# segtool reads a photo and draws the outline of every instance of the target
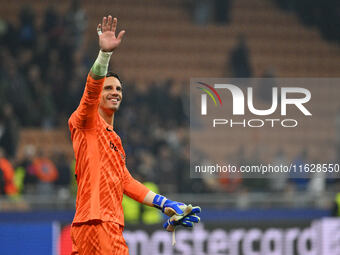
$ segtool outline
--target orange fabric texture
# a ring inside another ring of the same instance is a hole
[[[69,125],[76,161],[75,173],[77,177],[78,190],[76,204],[76,214],[73,222],[76,223],[86,222],[90,220],[96,220],[109,221],[124,225],[124,217],[122,203],[123,193],[140,202],[142,202],[149,191],[146,187],[134,179],[130,174],[125,165],[125,153],[119,136],[113,131],[112,126],[108,125],[98,113],[98,109],[101,93],[105,79],[95,80],[92,77],[88,76],[84,93],[79,106],[69,119]]]
[[[17,189],[15,185],[14,184],[14,170],[11,163],[5,158],[0,158],[0,170],[4,171],[3,172],[4,177],[5,181],[5,190],[6,194],[10,195],[11,194],[15,194],[17,191]]]
[[[98,220],[96,221],[91,221],[87,223],[77,224],[73,224],[71,228],[72,247],[72,251],[71,255],[85,255],[89,254],[94,255],[128,255],[128,248],[122,234],[123,228],[119,225],[115,223],[111,222],[103,222]]]

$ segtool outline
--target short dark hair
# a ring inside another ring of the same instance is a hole
[[[118,79],[121,84],[122,86],[123,84],[123,83],[119,76],[117,76],[119,75],[111,71],[107,71],[109,72],[106,74],[106,77],[116,77],[114,78]]]

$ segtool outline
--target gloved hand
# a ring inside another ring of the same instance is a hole
[[[184,211],[179,207],[184,205],[183,203],[175,202],[177,201],[172,201],[163,196],[156,194],[154,198],[152,203],[154,207],[158,208],[158,209],[162,210],[163,213],[170,217],[174,215],[174,214],[179,215],[183,215]]]
[[[172,201],[163,196],[157,194],[153,200],[153,205],[157,208],[161,210],[165,214],[170,217],[164,224],[163,227],[168,231],[173,232],[176,226],[181,225],[185,227],[193,227],[193,224],[199,222],[200,218],[196,214],[201,212],[200,207],[192,207],[192,205],[188,205],[188,206],[183,203]]]
[[[167,220],[164,224],[163,226],[167,231],[172,232],[174,231],[176,227],[180,225],[180,226],[189,227],[189,228],[194,226],[194,223],[198,223],[200,221],[200,217],[199,217],[195,214],[197,214],[201,212],[201,208],[197,206],[196,207],[192,207],[192,205],[184,205],[179,207],[184,211],[184,215],[174,215]]]

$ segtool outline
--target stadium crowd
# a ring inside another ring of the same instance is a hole
[[[76,108],[80,100],[83,90],[87,73],[91,62],[82,47],[84,27],[77,25],[86,23],[86,16],[83,10],[74,1],[66,15],[61,15],[51,7],[46,9],[41,27],[37,25],[34,11],[29,5],[21,9],[18,27],[12,24],[2,20],[0,38],[1,55],[0,66],[0,110],[0,146],[5,150],[1,158],[6,157],[16,169],[25,169],[24,187],[23,193],[38,192],[36,187],[39,182],[49,182],[66,186],[70,184],[71,171],[73,162],[64,163],[66,157],[60,151],[50,160],[44,157],[44,148],[36,148],[32,145],[25,148],[25,159],[19,162],[16,158],[16,153],[18,144],[19,130],[28,127],[47,129],[67,126],[67,118]],[[128,160],[128,166],[140,180],[146,180],[164,184],[168,191],[181,191],[190,190],[190,186],[185,183],[181,185],[174,185],[178,177],[187,172],[179,169],[186,169],[188,164],[187,121],[181,96],[174,86],[172,80],[150,84],[149,92],[135,90],[135,84],[127,82],[123,84],[124,92],[124,101],[116,121],[116,129],[122,138],[127,155],[131,155]],[[49,179],[40,178],[35,172],[39,165],[35,161],[42,158],[60,173]],[[189,182],[189,176],[179,179],[183,182]]]
[[[340,22],[340,18],[339,14],[340,10],[340,5],[339,1],[335,0],[322,1],[316,0],[275,0],[279,7],[287,11],[291,11],[296,13],[300,19],[302,23],[308,26],[314,26],[318,28],[325,39],[339,43],[340,41],[340,35],[339,30]]]
[[[85,26],[78,26],[86,23],[86,13],[74,1],[65,15],[58,14],[53,7],[46,9],[42,25],[37,25],[34,11],[28,6],[21,9],[18,27],[1,19],[0,27],[0,144],[2,148],[0,156],[0,192],[4,194],[53,192],[56,188],[71,189],[73,174],[74,162],[68,162],[63,152],[59,151],[50,159],[45,157],[43,148],[35,148],[29,145],[25,150],[25,159],[20,161],[15,158],[18,144],[19,130],[28,127],[38,127],[44,129],[66,126],[68,116],[76,109],[82,94],[87,73],[92,62],[83,46]],[[127,165],[136,178],[142,181],[151,181],[158,184],[162,192],[234,192],[248,190],[261,191],[265,190],[280,191],[287,189],[307,189],[309,180],[305,179],[296,180],[285,176],[275,182],[265,179],[255,181],[243,180],[230,180],[222,175],[220,179],[191,179],[188,169],[190,152],[189,148],[188,113],[185,97],[171,79],[150,84],[147,91],[137,87],[137,82],[123,81],[124,100],[115,120],[115,128],[122,139],[127,156]],[[240,37],[240,46],[236,48],[231,58],[234,63],[235,70],[245,62],[249,62],[244,39]],[[252,158],[244,158],[241,147],[237,161],[248,162],[258,161],[256,155]],[[280,150],[273,162],[286,160],[284,153]],[[48,177],[41,169],[42,165],[48,166]],[[17,184],[19,176],[23,176],[22,186]],[[305,155],[298,155],[296,160],[305,160]],[[251,76],[251,70],[246,70],[247,75]]]

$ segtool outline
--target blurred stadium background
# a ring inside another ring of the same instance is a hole
[[[189,169],[189,111],[188,86],[191,77],[340,77],[340,2],[336,0],[157,0],[142,1],[134,0],[60,1],[34,0],[1,0],[0,17],[0,217],[0,254],[69,254],[70,248],[69,225],[73,219],[75,204],[74,158],[66,120],[77,106],[84,87],[86,76],[98,52],[96,25],[103,15],[111,14],[119,18],[119,28],[127,31],[124,41],[112,58],[111,69],[120,74],[124,82],[124,100],[116,119],[116,130],[121,137],[127,156],[128,167],[133,175],[152,189],[174,199],[201,205],[203,209],[201,225],[193,232],[179,231],[177,239],[186,239],[175,248],[171,248],[171,236],[161,229],[161,214],[125,198],[126,237],[132,254],[211,254],[296,254],[331,255],[340,254],[339,222],[334,219],[327,221],[324,217],[340,215],[336,201],[340,186],[336,179],[316,178],[297,180],[292,178],[244,180],[221,179],[191,179]],[[307,142],[301,143],[289,137],[272,148],[273,158],[261,159],[257,149],[232,138],[227,150],[237,162],[286,162],[291,158],[302,163],[325,158],[330,162],[339,163],[340,149],[340,103],[334,103],[334,118],[332,122],[299,134]],[[320,149],[316,148],[319,136],[328,142]],[[324,243],[330,235],[333,249],[329,251]],[[266,87],[258,96],[258,100],[266,100]],[[315,233],[323,233],[323,243],[316,238]],[[333,96],[340,97],[338,88],[333,90]],[[322,97],[317,104],[322,104],[328,97]]]

